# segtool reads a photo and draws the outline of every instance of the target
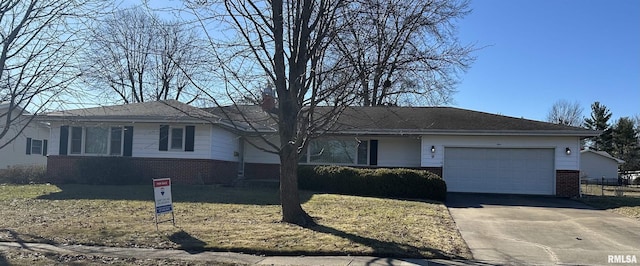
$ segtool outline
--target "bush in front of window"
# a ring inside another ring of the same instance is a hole
[[[0,170],[0,183],[19,184],[39,184],[46,183],[46,166],[40,165],[13,165],[15,166],[10,166],[6,169]]]
[[[442,201],[446,200],[446,184],[442,178],[435,174],[424,170],[379,168],[375,169],[366,169],[338,166],[319,166],[311,167],[301,166],[298,173],[299,187],[303,189],[353,195],[386,197],[397,198],[405,198],[428,199]]]
[[[89,157],[81,160],[77,163],[78,171],[78,176],[74,181],[81,184],[102,185],[125,185],[144,184],[148,183],[148,179],[144,178],[144,177],[129,158],[121,157]]]

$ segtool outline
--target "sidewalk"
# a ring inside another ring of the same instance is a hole
[[[415,259],[401,259],[385,258],[362,256],[324,256],[320,257],[308,256],[258,256],[245,254],[226,252],[208,252],[192,253],[182,250],[170,250],[139,248],[123,248],[75,245],[62,245],[58,246],[48,244],[32,243],[0,242],[0,251],[14,249],[26,249],[35,252],[47,252],[61,254],[80,254],[111,257],[127,258],[150,259],[163,259],[168,258],[186,261],[194,261],[217,262],[250,265],[297,265],[301,266],[310,265],[331,265],[358,266],[363,265],[380,266],[399,265],[403,266],[418,265],[488,265],[481,263],[476,263],[468,261],[437,260]]]

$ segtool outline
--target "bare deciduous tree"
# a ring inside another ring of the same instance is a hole
[[[455,34],[455,20],[462,18],[469,12],[467,1],[449,0],[416,1],[406,0],[373,0],[371,1],[351,1],[342,11],[345,22],[337,37],[333,51],[347,59],[348,71],[357,77],[352,84],[358,91],[358,103],[364,106],[412,104],[440,104],[449,102],[460,71],[465,70],[473,60],[470,54],[473,48],[469,46],[460,46]]]
[[[273,85],[273,108],[266,103],[264,115],[276,123],[271,134],[261,134],[264,145],[259,149],[278,154],[280,161],[280,191],[283,221],[300,225],[309,225],[315,222],[302,208],[299,197],[297,175],[299,155],[313,136],[327,130],[342,110],[351,103],[353,92],[347,90],[342,81],[328,78],[335,72],[333,68],[340,65],[342,59],[338,57],[329,57],[326,52],[335,35],[336,23],[344,20],[337,17],[344,6],[343,0],[254,0],[228,0],[211,3],[189,2],[204,29],[209,29],[210,44],[215,50],[219,65],[215,72],[219,73],[225,87],[222,94],[210,98],[220,106],[228,103],[232,106],[222,109],[239,114],[254,129],[260,126],[245,113],[240,104],[247,102],[260,103],[263,99],[259,88]],[[223,25],[215,30],[210,30],[210,25]],[[315,109],[323,105],[322,113]],[[217,96],[226,96],[225,100]],[[275,134],[278,138],[269,138]]]
[[[5,107],[0,114],[0,148],[4,147],[18,137],[34,116],[23,115],[43,111],[54,99],[58,95],[65,91],[78,76],[73,59],[74,55],[82,44],[82,40],[78,38],[78,32],[82,30],[84,24],[84,20],[95,14],[98,2],[67,0],[1,0],[0,6],[0,100]],[[23,122],[17,127],[19,121]]]
[[[547,117],[547,121],[553,123],[558,124],[578,127],[583,124],[583,109],[577,101],[572,103],[568,101],[563,99],[555,102],[549,111]]]
[[[444,1],[429,1],[432,5],[405,1],[398,5],[395,1],[296,0],[220,0],[204,1],[195,0],[186,2],[209,38],[212,57],[218,61],[213,71],[221,81],[222,90],[216,92],[199,85],[210,97],[225,115],[241,120],[261,137],[261,145],[249,143],[262,150],[278,154],[280,161],[280,191],[283,221],[303,225],[314,224],[313,219],[301,208],[297,180],[298,161],[310,140],[335,129],[336,121],[347,106],[366,101],[368,106],[389,102],[398,103],[412,97],[429,93],[438,86],[450,88],[455,68],[464,68],[469,61],[469,49],[457,46],[452,34],[452,20],[466,14],[466,2]],[[266,110],[258,120],[241,105],[246,103],[263,104]],[[265,131],[264,123],[269,120],[276,121],[270,133]],[[362,89],[366,86],[373,92],[374,88],[380,89],[363,97]],[[263,94],[274,99],[273,105],[265,104]],[[274,88],[273,95],[261,91],[265,86]],[[402,86],[388,84],[399,80],[405,80]],[[362,56],[349,54],[351,49],[357,49]],[[388,18],[376,18],[381,11]],[[350,42],[358,38],[365,38],[355,44]],[[367,29],[361,36],[355,31]],[[403,93],[412,94],[404,98]]]
[[[141,8],[135,7],[131,9],[117,11],[111,17],[100,23],[91,36],[91,45],[86,55],[87,63],[84,71],[85,81],[97,88],[107,88],[103,93],[110,99],[114,98],[118,101],[126,103],[173,99],[191,102],[199,98],[199,91],[192,86],[189,79],[196,79],[200,80],[203,76],[200,67],[204,57],[202,46],[198,44],[199,37],[195,31],[177,22],[164,21],[157,16],[146,12]]]

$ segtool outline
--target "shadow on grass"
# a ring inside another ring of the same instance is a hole
[[[54,245],[58,244],[55,241],[38,236],[24,233],[20,233],[10,229],[0,229],[0,234],[6,231],[8,238],[2,241],[12,241],[18,243],[21,247],[25,249],[30,249],[24,243],[40,243]],[[1,266],[5,264],[0,264]]]
[[[318,224],[306,228],[317,232],[334,235],[371,248],[374,249],[372,253],[367,255],[382,257],[389,257],[396,258],[400,257],[405,258],[422,258],[426,257],[433,258],[449,258],[452,256],[444,253],[440,250],[426,247],[418,247],[403,243],[399,243],[383,241],[376,239],[361,236]],[[346,254],[338,254],[342,256]]]
[[[246,188],[224,187],[209,185],[172,185],[172,202],[190,202],[213,203],[258,205],[279,205],[280,203],[278,188]],[[150,201],[154,200],[153,188],[150,183],[148,186],[142,185],[132,185],[124,186],[102,185],[61,184],[56,186],[62,191],[39,196],[38,199],[62,200],[95,199],[108,200],[121,200]],[[314,193],[300,191],[301,203],[308,201]]]
[[[598,209],[604,209],[602,210],[611,209],[622,207],[640,207],[640,197],[629,197],[625,196],[621,197],[611,196],[596,196],[586,195],[581,198],[577,199],[579,201]]]
[[[184,250],[191,254],[196,254],[205,251],[206,242],[200,240],[192,236],[188,233],[182,230],[169,236],[169,240],[179,245],[180,245],[180,249]]]

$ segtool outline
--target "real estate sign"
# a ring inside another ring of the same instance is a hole
[[[170,178],[163,178],[159,179],[153,179],[154,194],[155,202],[155,211],[156,215],[164,214],[167,213],[171,213],[173,210],[172,204],[171,189],[171,182]]]

